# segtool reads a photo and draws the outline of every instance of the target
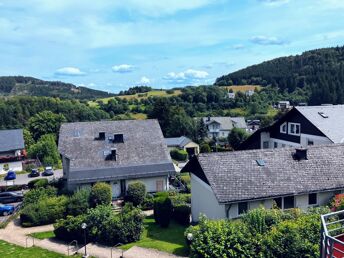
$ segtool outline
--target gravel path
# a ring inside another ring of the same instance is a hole
[[[20,224],[19,219],[15,219],[9,223],[5,229],[0,229],[0,239],[20,246],[26,247],[26,243],[29,247],[33,246],[33,239],[26,236],[32,233],[51,231],[53,230],[53,225],[48,225],[35,227],[25,228],[21,227]],[[158,251],[153,249],[148,249],[135,246],[124,252],[124,258],[177,258],[177,256],[163,252]],[[93,257],[104,258],[120,258],[122,254],[122,250],[115,248],[111,250],[111,248],[97,244],[91,243],[87,245],[87,253]],[[34,245],[45,249],[66,255],[68,254],[68,246],[63,242],[59,241],[55,239],[43,239],[45,240],[34,239]],[[81,246],[79,246],[78,254],[83,254],[85,249]]]

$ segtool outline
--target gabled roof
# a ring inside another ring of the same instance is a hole
[[[23,130],[21,129],[15,129],[11,130],[0,130],[0,152],[12,151],[17,150],[23,149],[25,148],[23,134]]]
[[[157,120],[123,120],[121,121],[110,121],[88,122],[66,123],[61,125],[59,140],[59,150],[62,155],[70,159],[70,180],[88,180],[100,178],[106,178],[113,179],[121,177],[150,176],[164,174],[166,175],[171,172],[175,171],[161,130]],[[107,139],[115,134],[123,134],[124,143],[114,143]],[[106,156],[110,153],[112,148],[116,149],[116,160],[105,160]],[[100,132],[105,132],[105,140],[95,140],[98,136]]]
[[[183,136],[180,137],[166,138],[165,137],[165,141],[168,147],[177,147],[182,148],[189,143],[193,141],[187,137]]]
[[[227,203],[257,199],[270,198],[280,196],[301,194],[306,193],[339,189],[344,187],[344,144],[332,144],[330,145],[318,145],[310,147],[307,152],[308,160],[304,160],[298,161],[293,159],[294,148],[266,149],[218,153],[202,154],[192,159],[181,171],[190,171],[210,185],[219,203]],[[263,160],[266,166],[259,166],[256,160]],[[197,167],[201,166],[201,171]]]
[[[246,129],[247,126],[246,125],[245,118],[243,117],[206,117],[202,118],[205,124],[207,125],[215,122],[220,124],[221,126],[221,130],[232,130],[234,127],[239,128]]]
[[[315,126],[334,143],[344,143],[344,105],[327,105],[323,106],[298,106],[294,108],[298,111]]]

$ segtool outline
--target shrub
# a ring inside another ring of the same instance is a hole
[[[142,204],[145,198],[146,194],[146,189],[145,185],[141,182],[133,182],[135,183],[130,183],[128,186],[126,197],[126,201],[133,203],[134,206],[137,206]]]
[[[200,152],[203,153],[207,153],[211,152],[211,149],[209,144],[207,143],[202,143],[200,146]]]
[[[69,216],[68,215],[66,219],[59,219],[54,225],[54,233],[57,238],[67,241],[77,240],[78,241],[83,241],[84,235],[83,236],[84,233],[80,225],[86,221],[86,215],[80,215],[75,217],[73,216]]]
[[[173,196],[170,196],[170,198],[172,202],[173,206],[175,206],[181,204],[191,204],[191,194],[185,194],[179,193]]]
[[[170,151],[171,158],[178,161],[186,161],[188,156],[188,153],[186,151],[177,149],[174,149]]]
[[[154,196],[151,194],[147,194],[146,197],[145,197],[143,202],[142,205],[141,204],[143,210],[149,210],[153,209],[154,205]]]
[[[165,91],[167,92],[165,93],[170,94],[174,94],[175,91],[171,89]]]
[[[190,257],[241,257],[258,257],[251,243],[252,239],[249,231],[245,224],[239,221],[219,220],[209,220],[202,216],[198,225],[187,229],[185,235],[189,233],[193,233],[193,239],[190,246]]]
[[[42,225],[53,223],[58,219],[63,218],[66,214],[67,197],[61,196],[57,197],[52,197],[39,200],[37,203],[32,203],[24,207],[21,212],[20,217],[21,222],[22,226],[27,227]]]
[[[101,182],[99,182],[92,186],[90,197],[90,203],[92,207],[96,207],[98,205],[108,205],[111,203],[112,197],[111,188],[109,184]]]
[[[29,164],[27,165],[26,166],[25,171],[27,172],[31,172],[32,168],[33,169],[37,167],[33,164]]]
[[[35,204],[39,202],[40,200],[48,198],[55,197],[57,194],[57,189],[53,187],[48,186],[47,188],[36,188],[31,190],[24,195],[23,204],[23,206],[26,206],[30,204]]]
[[[99,205],[96,207],[88,210],[86,224],[87,222],[90,237],[95,241],[102,241],[100,240],[106,236],[102,236],[102,235],[105,231],[108,225],[107,221],[111,219],[114,214],[110,205]]]
[[[42,187],[44,188],[48,186],[49,182],[48,184],[48,179],[44,178],[38,178],[33,180],[28,183],[28,188],[30,189]]]
[[[75,216],[78,215],[86,213],[89,207],[90,191],[89,189],[82,189],[77,191],[69,198],[67,208],[67,214]]]
[[[160,196],[162,197],[156,197],[154,201],[154,216],[156,223],[160,225],[162,227],[167,227],[169,226],[172,214],[172,202],[170,198],[168,197]]]
[[[182,225],[189,225],[190,221],[191,208],[189,205],[185,204],[179,204],[173,207],[173,219],[174,219],[179,223]]]

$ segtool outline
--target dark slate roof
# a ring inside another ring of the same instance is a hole
[[[180,136],[182,137],[165,138],[165,141],[168,147],[177,147],[182,148],[189,143],[193,141],[192,140],[184,136]]]
[[[294,108],[297,110],[307,119],[315,126],[334,143],[344,143],[344,105],[326,105],[324,106],[299,106]],[[322,113],[326,116],[326,118],[318,113]]]
[[[88,122],[66,123],[61,125],[59,140],[59,149],[60,153],[70,159],[70,172],[69,180],[88,180],[100,178],[124,178],[130,176],[132,178],[136,175],[145,176],[149,176],[172,173],[175,171],[161,130],[157,120],[124,120],[122,121],[110,121]],[[105,160],[104,152],[109,153],[113,147],[117,149],[117,160]],[[123,133],[124,143],[112,143],[107,137]],[[94,139],[99,135],[99,132],[106,132],[106,139],[103,141]]]
[[[11,130],[0,130],[0,152],[4,152],[9,151],[24,149],[25,148],[23,136],[23,130],[21,129],[15,129]]]
[[[268,149],[202,154],[190,161],[182,171],[189,171],[201,178],[204,177],[208,180],[202,180],[209,184],[214,192],[216,197],[220,203],[228,203],[255,199],[259,199],[321,191],[332,190],[344,188],[344,144],[332,144],[330,145],[320,145],[309,147],[308,152],[308,160],[304,160],[298,161],[293,159],[292,155],[296,150],[292,148]],[[265,166],[258,166],[257,161],[255,161],[260,159],[265,161]],[[199,164],[201,168],[201,172],[197,167]]]

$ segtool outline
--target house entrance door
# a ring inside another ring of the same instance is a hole
[[[121,194],[121,188],[120,181],[114,181],[112,184],[112,197],[115,198],[119,197]]]

